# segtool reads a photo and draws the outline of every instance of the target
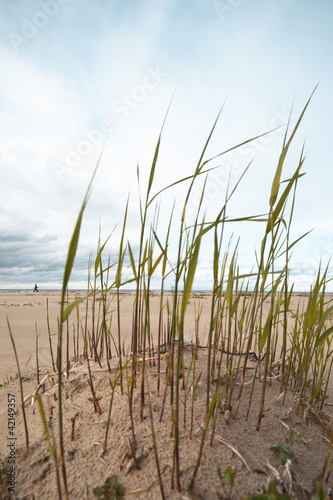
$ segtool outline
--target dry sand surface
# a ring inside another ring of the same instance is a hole
[[[249,362],[243,398],[236,419],[226,411],[222,403],[217,415],[214,438],[210,447],[212,424],[208,427],[202,459],[193,492],[186,491],[197,460],[205,414],[207,349],[199,349],[195,375],[197,382],[192,426],[191,422],[192,392],[181,393],[180,461],[182,493],[171,489],[173,442],[168,391],[162,416],[167,356],[163,356],[161,390],[157,398],[157,367],[154,359],[149,368],[147,380],[151,395],[152,412],[162,479],[166,498],[239,499],[249,495],[258,495],[274,476],[273,467],[282,477],[287,488],[289,471],[292,475],[292,498],[310,498],[310,493],[322,470],[333,425],[333,388],[330,384],[330,396],[322,410],[316,410],[296,419],[297,396],[289,389],[284,400],[280,395],[280,384],[277,376],[267,388],[264,415],[259,433],[256,429],[262,386],[261,382],[256,382],[248,420],[246,416],[256,361]],[[40,392],[47,415],[49,428],[54,430],[56,442],[58,438],[57,376],[52,372],[47,323],[46,302],[48,298],[50,330],[54,353],[56,347],[60,292],[7,292],[0,294],[0,432],[0,498],[57,499],[55,466],[50,455],[36,400],[30,397],[37,387],[36,360],[36,330],[38,334],[40,378],[44,380]],[[71,371],[68,380],[64,375],[63,390],[63,410],[66,464],[70,499],[94,499],[93,489],[104,484],[109,475],[116,475],[118,482],[126,488],[125,498],[155,499],[161,497],[157,475],[147,394],[143,421],[139,422],[140,385],[134,390],[133,409],[137,447],[135,452],[140,470],[135,469],[129,444],[132,434],[127,395],[121,396],[119,385],[115,388],[106,454],[102,454],[111,395],[109,379],[105,364],[91,363],[94,386],[102,414],[95,411],[87,378],[87,365],[82,356],[78,362],[71,361]],[[191,297],[186,318],[186,337],[194,339],[196,309],[203,305],[199,328],[200,345],[206,345],[209,322],[210,306],[210,294],[196,294]],[[285,444],[290,426],[304,437],[300,442],[292,444],[292,450],[297,458],[297,463],[287,471],[277,454],[269,448],[274,444]],[[25,446],[25,437],[16,366],[7,326],[8,316],[15,341],[23,378],[23,389],[28,425],[30,445],[28,455]],[[133,295],[124,292],[121,303],[121,328],[127,354],[131,336]],[[7,488],[10,453],[12,449],[15,456],[15,494],[9,496]],[[157,331],[159,300],[157,293],[151,296],[151,310],[153,342],[158,343],[153,333]],[[8,420],[8,399],[15,400],[16,409],[14,435],[9,435]],[[234,488],[221,485],[218,469],[223,473],[232,466],[234,477]],[[192,350],[190,345],[185,356],[185,373],[193,377]],[[77,321],[75,309],[68,323],[70,338]],[[332,487],[333,473],[325,485],[327,499]],[[303,305],[307,299],[293,296],[291,307],[295,308],[300,299]],[[118,363],[114,351],[110,366],[115,367]],[[80,321],[84,320],[84,305],[80,304]],[[110,309],[115,311],[115,301],[111,301]],[[73,300],[76,294],[71,292],[68,300]],[[116,331],[116,313],[112,328]],[[81,338],[79,352],[83,350]],[[111,379],[116,371],[112,368]]]

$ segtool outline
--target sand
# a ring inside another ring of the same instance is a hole
[[[208,427],[202,459],[194,485],[194,491],[187,491],[196,462],[203,431],[206,395],[205,371],[207,362],[207,349],[200,349],[196,363],[196,378],[203,371],[196,388],[192,427],[191,422],[191,392],[181,394],[180,459],[182,493],[171,487],[173,446],[172,425],[170,419],[169,388],[161,422],[167,357],[163,356],[162,367],[161,392],[157,398],[157,366],[150,366],[148,378],[157,448],[164,490],[166,498],[238,499],[260,494],[274,476],[273,467],[284,480],[284,490],[291,488],[292,498],[309,498],[323,467],[333,422],[333,389],[331,383],[328,398],[322,410],[316,409],[295,420],[298,396],[290,389],[284,398],[280,397],[280,383],[277,374],[266,388],[265,408],[259,433],[256,429],[262,386],[260,382],[256,383],[249,416],[246,420],[252,379],[257,363],[251,360],[246,375],[246,385],[237,417],[233,418],[221,403],[217,416],[213,441],[211,447],[212,424]],[[48,416],[49,429],[53,429],[58,444],[57,377],[52,371],[47,325],[46,302],[48,298],[50,329],[54,355],[56,348],[60,292],[25,292],[0,293],[0,425],[0,498],[57,499],[57,490],[55,469],[46,440],[36,399],[30,397],[37,387],[36,359],[36,329],[38,336],[38,352],[40,379],[45,381],[39,391]],[[71,360],[70,376],[63,379],[63,410],[66,466],[70,499],[98,498],[93,494],[93,488],[103,486],[108,477],[116,474],[118,483],[126,488],[125,498],[161,498],[152,439],[148,400],[147,394],[143,421],[139,422],[140,385],[135,389],[133,402],[134,426],[137,447],[135,452],[140,470],[135,469],[129,444],[133,434],[128,409],[128,396],[120,394],[119,384],[115,388],[106,454],[102,454],[111,395],[110,385],[106,366],[91,362],[93,381],[101,412],[96,412],[87,380],[87,363],[82,357],[77,361]],[[207,344],[210,308],[210,295],[197,293],[191,297],[186,318],[186,338],[194,340],[195,312],[200,304],[203,308],[199,326],[200,345]],[[288,472],[277,454],[270,447],[275,444],[286,445],[287,429],[292,426],[295,432],[303,434],[299,443],[295,442],[290,446],[298,461],[290,467],[293,479],[290,487],[287,480]],[[8,332],[6,316],[9,319],[21,366],[30,445],[27,455],[17,370]],[[121,304],[121,325],[125,351],[129,350],[131,333],[133,294],[123,293]],[[159,295],[154,293],[151,298],[152,333],[157,332]],[[235,480],[233,488],[221,485],[218,470],[223,474],[231,466]],[[69,319],[70,351],[72,355],[72,330],[77,321],[75,310]],[[189,372],[193,348],[189,346],[185,358],[185,378]],[[15,492],[10,496],[7,483],[10,466],[14,467],[11,477],[15,484]],[[328,499],[333,479],[332,474],[328,483],[324,483]],[[80,304],[80,320],[84,322],[84,306]],[[301,297],[293,296],[292,307],[296,306]],[[16,413],[12,418],[8,411],[15,404]],[[116,367],[117,361],[114,349],[111,365]],[[69,298],[84,294],[71,292]],[[184,426],[184,404],[186,398],[186,417]],[[110,310],[115,310],[114,300],[110,305]],[[115,318],[112,328],[115,334],[116,322]],[[78,351],[83,351],[82,340]],[[232,411],[236,405],[232,400]]]

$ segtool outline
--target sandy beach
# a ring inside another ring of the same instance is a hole
[[[50,331],[54,352],[56,348],[58,325],[57,321],[60,311],[60,291],[35,293],[28,291],[18,292],[0,292],[0,381],[6,375],[10,376],[17,373],[13,350],[8,332],[7,317],[15,340],[21,367],[27,370],[36,369],[36,329],[38,334],[39,365],[44,368],[49,367],[51,362],[47,321],[47,300],[48,304]],[[206,344],[210,318],[211,294],[204,292],[197,292],[192,294],[192,298],[186,312],[186,338],[195,341],[195,320],[197,307],[202,307],[202,313],[200,318],[199,329],[200,343]],[[134,294],[123,292],[121,296],[121,329],[126,351],[130,348]],[[155,344],[158,340],[154,334],[157,330],[160,300],[159,293],[152,292],[150,299],[151,315],[151,327]],[[303,309],[307,299],[306,295],[295,295],[291,301],[290,308],[295,311],[299,302]],[[69,302],[86,295],[84,291],[71,291],[68,296]],[[77,320],[75,310],[69,318],[69,330],[71,335],[73,327],[77,325]],[[85,304],[79,304],[80,324],[85,320]],[[110,301],[110,313],[116,318],[116,309],[115,296]],[[264,316],[266,316],[269,308],[269,303],[264,303]],[[116,337],[116,319],[113,320],[113,332]],[[166,293],[165,299],[171,301],[172,293]],[[91,323],[91,309],[87,320]]]
[[[50,332],[54,351],[56,350],[58,325],[57,321],[60,311],[61,292],[38,292],[22,291],[20,292],[0,292],[0,381],[6,375],[10,376],[17,373],[12,346],[8,332],[7,317],[8,317],[13,335],[16,342],[16,348],[23,371],[36,368],[36,327],[38,335],[38,349],[40,366],[45,368],[49,367],[51,362],[47,321],[47,299],[48,301]],[[121,296],[121,330],[126,352],[130,347],[134,294],[123,292]],[[206,343],[210,309],[210,293],[197,293],[196,296],[203,308],[199,331],[201,341]],[[159,306],[160,302],[159,294],[153,292],[150,299],[152,331],[157,331]],[[186,320],[188,326],[187,337],[194,339],[195,319],[195,299],[188,308]],[[85,291],[76,292],[71,291],[68,298],[69,302],[81,297],[85,297]],[[69,318],[69,330],[71,336],[73,325],[78,325],[75,310]],[[110,315],[116,316],[115,296],[111,296],[110,303]],[[85,321],[85,304],[79,304],[80,324]],[[114,335],[116,335],[116,319],[113,320]],[[89,310],[88,322],[91,323],[91,310]],[[166,294],[166,298],[170,298],[172,294]]]
[[[203,455],[193,491],[186,491],[196,462],[203,433],[206,395],[207,337],[209,328],[211,297],[209,293],[192,293],[187,310],[185,323],[188,346],[185,351],[184,366],[186,383],[192,376],[196,380],[195,405],[191,406],[193,388],[182,392],[180,413],[181,427],[180,463],[182,492],[171,488],[173,445],[173,430],[169,397],[163,405],[164,392],[168,389],[166,383],[167,356],[163,355],[161,363],[161,390],[157,397],[157,375],[156,356],[149,364],[147,383],[150,391],[151,405],[161,472],[166,498],[241,498],[260,494],[274,476],[274,470],[283,478],[291,474],[290,498],[309,498],[321,472],[333,425],[333,393],[331,380],[327,399],[321,410],[314,408],[304,416],[296,415],[298,396],[291,388],[281,398],[279,373],[275,370],[266,389],[265,409],[259,433],[256,428],[263,383],[256,382],[248,418],[247,413],[253,378],[258,362],[249,361],[243,399],[236,418],[232,418],[235,401],[234,396],[231,409],[226,411],[222,401],[216,416],[213,441],[211,447],[212,423],[208,427]],[[37,292],[0,292],[0,370],[1,392],[0,434],[1,479],[0,498],[48,499],[57,497],[55,467],[50,454],[34,392],[37,388],[36,357],[36,330],[38,335],[38,359],[41,384],[39,391],[57,442],[57,376],[52,370],[47,321],[46,304],[48,300],[49,323],[54,357],[56,353],[60,292]],[[133,431],[128,411],[128,394],[120,395],[119,382],[115,387],[107,449],[102,455],[111,396],[110,384],[105,360],[100,364],[91,360],[91,370],[101,413],[97,412],[91,397],[85,360],[81,356],[73,359],[73,332],[85,319],[85,306],[82,302],[79,307],[79,321],[75,309],[68,320],[70,363],[70,376],[63,378],[63,409],[66,464],[70,499],[95,498],[94,488],[103,486],[108,477],[116,474],[118,483],[126,487],[125,498],[161,498],[151,432],[151,419],[146,386],[146,399],[143,421],[139,420],[140,404],[140,382],[134,391],[133,402],[134,425],[136,436],[136,464],[129,444]],[[122,338],[125,354],[129,354],[132,325],[133,293],[122,293],[120,305]],[[16,365],[7,325],[8,318],[14,338],[23,377],[23,387],[30,442],[27,455]],[[284,464],[271,446],[276,444],[285,445],[291,426],[295,436],[301,435],[299,442],[293,441],[290,447],[297,458],[297,464]],[[8,445],[10,437],[15,437],[15,493],[8,494]],[[160,295],[152,292],[150,302],[152,341],[156,346]],[[202,306],[198,332],[201,346],[193,375],[193,346],[191,342],[195,343],[196,315]],[[112,334],[116,337],[116,296],[110,296],[108,308]],[[15,436],[9,436],[8,406],[9,396],[15,401]],[[221,484],[219,470],[223,476],[228,467],[232,467],[234,482],[233,487]],[[111,343],[111,381],[114,377],[118,361],[115,350]],[[295,310],[299,302],[305,308],[307,297],[294,295],[289,308]],[[81,292],[69,292],[69,302],[85,294]],[[333,475],[325,488],[328,496],[333,480]],[[79,341],[79,355],[84,351],[82,337]],[[264,303],[264,315],[268,312],[269,304]],[[171,294],[167,294],[164,300],[171,299]],[[91,323],[91,310],[87,321]]]

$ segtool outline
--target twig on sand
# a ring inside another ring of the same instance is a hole
[[[43,386],[49,377],[54,375],[54,373],[47,373],[37,386],[34,392],[31,394],[25,397],[24,402],[25,405],[30,399],[32,399],[31,404],[32,405],[33,405],[36,398],[36,396],[38,392]],[[70,372],[74,371],[76,367],[79,363],[77,363],[71,368]],[[62,368],[61,373],[62,373],[66,370],[67,364]],[[56,385],[52,387],[54,388],[57,386]]]
[[[329,428],[329,423],[320,415],[312,408],[310,408],[310,412],[315,418],[324,431],[326,432],[329,437],[331,432]],[[309,408],[309,404],[307,404],[308,406]]]
[[[142,469],[141,468],[138,463],[139,457],[142,455],[140,454],[139,453],[138,458],[136,457],[134,448],[130,439],[128,439],[128,443],[130,448],[133,462],[133,464],[131,462],[127,468],[127,473],[132,467],[132,465],[135,465],[134,466],[138,471]]]
[[[34,401],[36,397],[36,395],[40,388],[42,388],[49,376],[49,374],[47,374],[37,386],[37,387],[33,393],[29,395],[24,398],[24,404],[26,404],[29,399],[32,399],[31,404],[32,406],[34,403]]]
[[[158,480],[154,480],[151,484],[144,488],[140,488],[135,490],[129,490],[125,493],[130,494],[136,494],[147,491],[156,483],[157,483]]]
[[[279,473],[267,460],[267,466],[270,471],[270,475],[271,479],[278,488],[278,491],[279,493],[283,493],[283,482]]]
[[[226,441],[221,437],[217,435],[215,435],[215,439],[229,448],[238,456],[243,463],[247,469],[250,474],[252,471],[250,467],[244,458],[239,452],[236,448]]]
[[[82,425],[91,425],[92,423],[92,421],[90,420],[88,421],[80,421],[79,424]],[[104,424],[107,420],[105,419],[101,420],[99,419],[98,421],[94,421],[94,425],[100,424]],[[98,443],[93,443],[96,444],[100,444]]]
[[[250,455],[253,460],[258,466],[261,471],[268,476],[268,473],[266,469],[261,465],[259,461],[252,452],[242,446],[238,443],[237,442],[237,446]]]

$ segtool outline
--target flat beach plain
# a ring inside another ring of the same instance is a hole
[[[256,430],[261,394],[262,382],[256,382],[249,415],[247,419],[248,404],[257,361],[250,362],[246,373],[247,379],[239,411],[235,419],[221,406],[217,415],[214,436],[211,447],[212,422],[208,428],[203,455],[193,491],[187,490],[197,459],[204,421],[206,396],[207,337],[209,328],[211,297],[210,293],[192,292],[185,319],[185,337],[189,342],[184,359],[186,376],[192,377],[193,368],[191,364],[193,349],[191,341],[195,342],[195,317],[197,308],[202,307],[198,333],[201,346],[195,366],[197,383],[194,399],[193,419],[191,424],[192,391],[183,391],[180,419],[180,464],[182,493],[171,487],[173,444],[170,402],[167,396],[162,418],[167,356],[162,356],[160,396],[156,395],[157,373],[156,358],[147,363],[148,381],[156,440],[164,491],[167,498],[243,498],[260,494],[274,476],[273,467],[285,478],[288,473],[279,455],[270,448],[274,444],[287,445],[288,429],[294,428],[294,436],[302,434],[301,439],[288,444],[298,461],[291,468],[290,494],[292,498],[309,498],[322,471],[333,422],[333,383],[329,383],[328,397],[321,411],[316,410],[296,418],[296,409],[299,396],[290,388],[283,399],[280,395],[280,380],[276,369],[266,390],[265,407],[260,430]],[[36,359],[36,330],[38,335],[38,352],[40,379],[45,381],[40,393],[57,441],[57,430],[56,375],[52,371],[47,324],[47,299],[53,352],[56,356],[57,323],[60,307],[60,292],[0,292],[0,396],[1,400],[0,419],[1,498],[9,498],[7,489],[8,457],[8,394],[15,396],[15,493],[11,498],[57,498],[55,469],[45,437],[36,399],[30,398],[37,386]],[[93,493],[94,488],[103,486],[107,478],[114,474],[126,489],[125,498],[161,498],[156,469],[151,430],[151,421],[147,395],[143,421],[139,421],[140,399],[140,384],[134,389],[133,410],[139,470],[134,466],[129,445],[132,433],[126,388],[122,397],[118,384],[115,391],[106,453],[102,454],[111,391],[106,364],[91,363],[94,386],[101,410],[100,416],[94,409],[86,371],[86,362],[81,358],[77,361],[71,360],[71,370],[69,378],[64,375],[63,417],[64,421],[65,453],[70,499],[97,498]],[[123,292],[121,296],[121,328],[125,354],[129,354],[132,326],[132,317],[134,294]],[[28,455],[25,449],[25,438],[16,365],[7,325],[7,316],[14,337],[22,374],[30,443]],[[153,342],[156,346],[160,295],[152,292],[150,299],[151,330]],[[74,309],[68,321],[70,355],[73,356],[72,333],[78,321]],[[306,306],[307,295],[293,294],[289,308],[294,311],[300,302],[301,311]],[[229,466],[233,472],[233,487],[221,483],[219,470],[223,478]],[[116,338],[116,301],[111,301],[110,311],[114,316],[111,330]],[[85,292],[69,292],[69,301]],[[84,317],[84,304],[80,304],[80,319]],[[79,341],[79,354],[83,351],[82,337]],[[117,364],[115,349],[111,363]],[[326,485],[327,495],[333,482]],[[166,292],[165,301],[172,295]]]

